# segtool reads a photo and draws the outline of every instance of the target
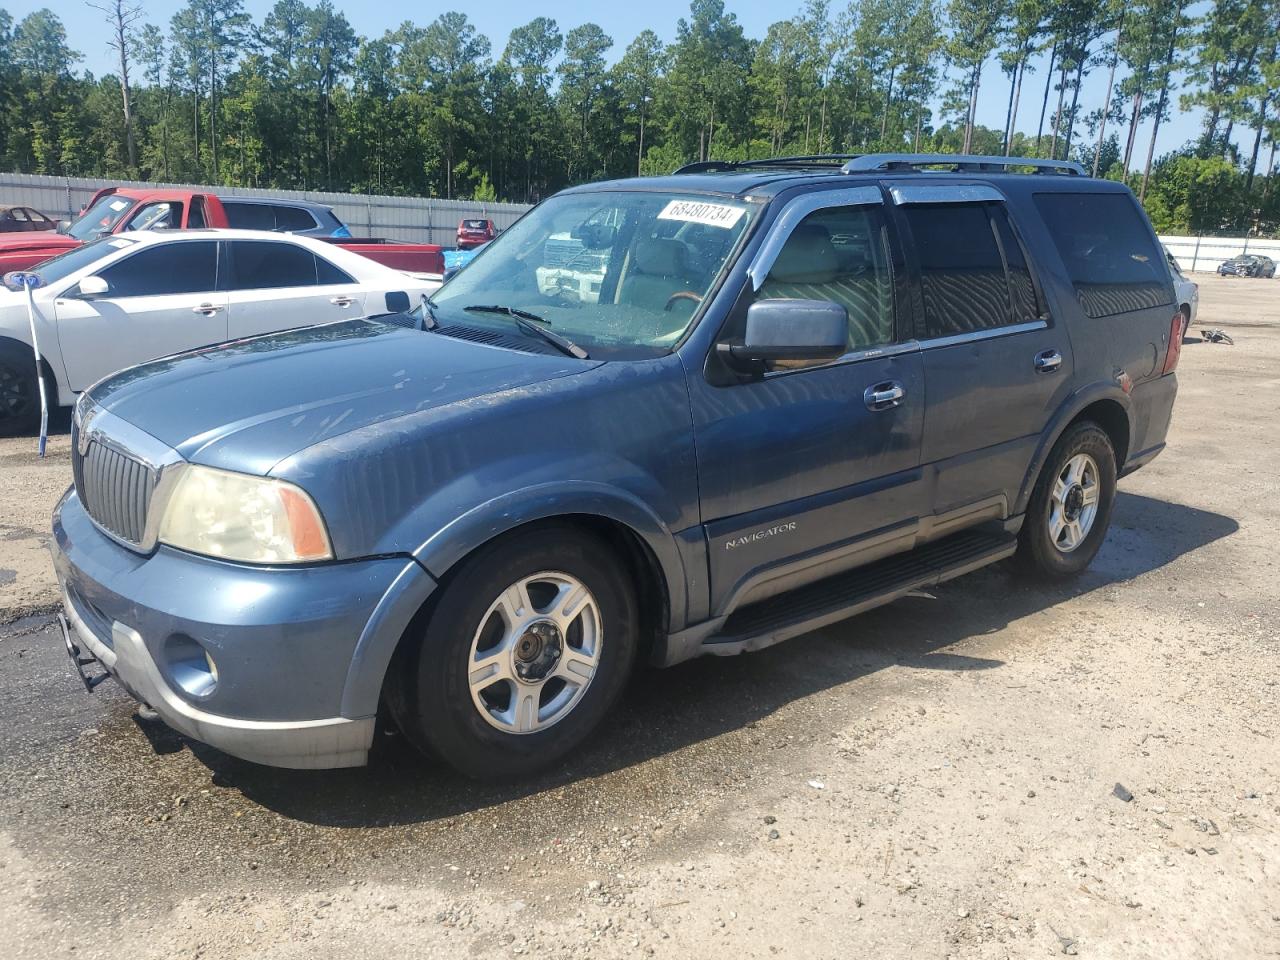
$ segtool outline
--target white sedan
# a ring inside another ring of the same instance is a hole
[[[34,291],[37,337],[44,364],[50,405],[71,405],[76,394],[110,373],[147,360],[217,342],[266,332],[402,310],[436,288],[439,283],[405,274],[328,243],[303,237],[246,230],[190,230],[178,232],[136,232],[103,238],[42,263],[32,270],[42,281]],[[30,428],[39,418],[39,403],[26,293],[0,288],[0,434]]]

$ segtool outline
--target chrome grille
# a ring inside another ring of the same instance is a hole
[[[78,496],[91,518],[100,526],[117,537],[132,544],[141,544],[145,534],[147,514],[157,477],[157,473],[141,461],[122,453],[95,439],[90,440],[82,456],[79,452],[78,436],[73,436],[73,475]]]

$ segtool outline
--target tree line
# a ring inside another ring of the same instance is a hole
[[[407,21],[378,37],[361,37],[331,1],[278,0],[260,23],[245,13],[242,0],[190,0],[164,27],[148,21],[140,0],[89,0],[83,15],[100,17],[115,71],[99,77],[81,69],[59,17],[45,8],[16,21],[0,8],[0,169],[34,173],[533,202],[571,183],[667,171],[693,160],[883,151],[961,152],[1075,159],[1097,175],[1128,179],[1162,232],[1280,231],[1280,176],[1274,163],[1280,123],[1280,0],[851,0],[807,0],[794,17],[771,24],[763,38],[751,38],[721,0],[694,0],[669,44],[647,29],[621,48],[594,22],[566,29],[544,16],[514,28],[499,50],[460,12],[444,12],[426,26]],[[1203,127],[1192,142],[1169,145],[1164,127],[1174,110],[1202,109]],[[977,123],[979,107],[994,100],[1005,117],[1001,129]],[[1084,81],[1096,73],[1105,96],[1089,95]]]

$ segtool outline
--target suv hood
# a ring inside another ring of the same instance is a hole
[[[309,327],[207,347],[129,368],[100,382],[87,392],[96,404],[177,450],[186,460],[243,472],[265,474],[281,460],[313,444],[370,425],[591,369],[595,363],[493,347],[363,319]]]

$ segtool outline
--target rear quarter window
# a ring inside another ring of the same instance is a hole
[[[310,212],[303,208],[287,206],[276,206],[275,211],[276,229],[280,231],[301,231],[314,229],[317,225],[316,221]]]
[[[1033,198],[1063,261],[1081,305],[1088,316],[1096,318],[1118,315],[1173,303],[1174,298],[1168,268],[1143,216],[1130,195],[1115,193],[1039,193]]]

